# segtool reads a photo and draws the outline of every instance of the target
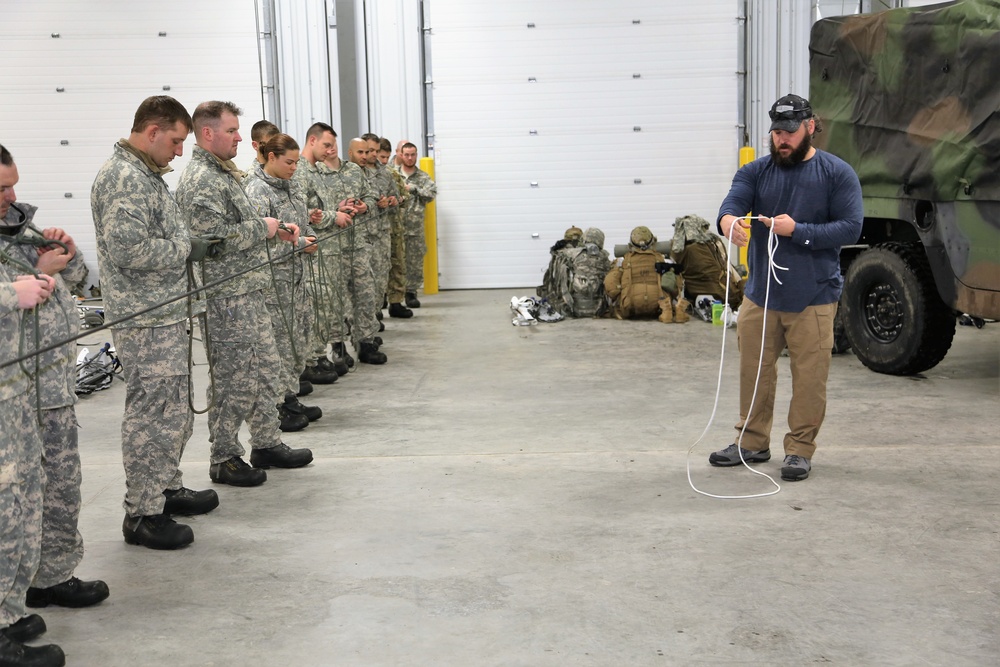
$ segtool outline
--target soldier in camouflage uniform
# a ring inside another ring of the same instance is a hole
[[[400,206],[393,209],[390,215],[390,266],[386,291],[386,299],[389,305],[388,312],[391,318],[411,318],[414,312],[402,303],[405,296],[405,276],[406,272],[403,209],[405,202],[409,197],[409,191],[402,176],[396,167],[390,164],[391,143],[384,137],[380,142],[378,157],[380,163],[386,166],[396,185],[399,195]]]
[[[426,173],[416,167],[417,149],[413,143],[405,143],[401,151],[402,165],[399,172],[403,175],[410,196],[404,207],[404,216],[407,270],[406,305],[411,308],[421,307],[416,295],[423,282],[423,260],[427,250],[424,229],[424,209],[436,197],[437,191],[436,185]]]
[[[310,256],[317,252],[316,235],[309,224],[305,198],[299,184],[291,179],[296,169],[299,157],[298,145],[290,136],[278,133],[260,144],[259,153],[267,156],[265,165],[257,164],[243,182],[247,195],[260,217],[270,216],[299,226],[298,252],[292,253],[288,245],[273,238],[267,241],[271,265],[272,288],[265,293],[275,340],[287,343],[279,346],[282,362],[283,401],[278,405],[279,415],[284,424],[289,415],[305,415],[309,423],[322,417],[321,408],[301,405],[297,397],[300,379],[312,354],[312,333],[313,323],[312,296],[307,286]]]
[[[352,336],[358,348],[358,360],[364,363],[382,364],[387,361],[386,355],[380,351],[376,336],[380,329],[376,314],[382,299],[377,287],[372,265],[372,256],[374,252],[372,237],[368,230],[369,225],[377,224],[377,201],[362,168],[367,164],[368,144],[363,139],[355,138],[349,143],[349,158],[353,168],[342,162],[340,171],[358,180],[357,189],[365,188],[367,212],[356,217],[354,223],[347,231],[348,248],[344,253],[345,266],[348,276],[348,284],[353,300]]]
[[[240,184],[241,174],[232,161],[242,138],[239,133],[239,108],[228,102],[211,101],[200,104],[193,115],[196,144],[192,156],[180,179],[176,197],[181,210],[194,234],[223,239],[220,251],[203,259],[201,270],[205,284],[226,281],[205,291],[207,324],[205,342],[213,377],[208,416],[211,443],[210,476],[213,481],[238,486],[256,486],[266,482],[266,467],[298,468],[313,461],[309,449],[291,449],[280,440],[277,403],[285,393],[281,383],[281,362],[268,315],[265,292],[271,287],[266,240],[276,236],[289,243],[297,242],[298,228],[289,222],[284,230],[276,218],[258,216]],[[244,420],[249,426],[252,449],[249,466],[242,458],[245,452],[237,434]]]
[[[55,281],[45,274],[31,275],[31,265],[4,253],[0,255],[0,337],[5,343],[0,352],[0,460],[0,663],[7,665],[65,665],[65,656],[59,646],[28,647],[22,643],[34,639],[46,630],[44,620],[36,614],[24,616],[26,592],[36,573],[40,555],[43,507],[43,450],[37,427],[36,414],[29,401],[29,379],[18,364],[10,363],[15,359],[22,344],[26,343],[21,311],[44,304],[55,290]],[[17,171],[9,152],[0,145],[0,219],[6,219],[15,197],[14,186],[17,181]]]
[[[43,512],[42,550],[39,567],[28,593],[27,604],[33,607],[43,607],[51,603],[69,607],[91,606],[109,597],[108,587],[104,581],[82,581],[72,575],[83,556],[84,548],[78,525],[81,502],[80,484],[82,480],[75,409],[75,344],[69,342],[36,358],[38,380],[29,384],[31,402],[39,409],[40,432],[44,449],[45,490]],[[37,325],[39,348],[76,336],[79,331],[79,318],[75,300],[66,285],[83,279],[85,272],[85,264],[71,237],[60,229],[39,230],[31,223],[38,208],[26,203],[11,203],[6,214],[0,221],[0,246],[11,256],[54,278],[56,286],[51,298],[44,304],[28,312],[25,317],[27,330],[34,332]],[[63,244],[65,248],[45,244],[50,239]],[[29,349],[35,345],[34,336],[28,339]]]
[[[91,201],[106,312],[109,321],[128,319],[112,326],[112,335],[123,366],[127,386],[125,410],[122,423],[122,449],[126,480],[124,541],[157,549],[175,549],[193,542],[192,528],[172,521],[171,514],[202,514],[218,506],[218,496],[213,490],[193,491],[182,486],[179,461],[193,428],[187,330],[188,304],[181,299],[142,314],[143,310],[183,295],[187,286],[186,261],[205,246],[193,242],[163,178],[172,159],[182,153],[184,141],[191,129],[191,119],[184,107],[167,95],[146,98],[137,110],[130,137],[115,144],[113,155],[101,168],[92,187]]]
[[[340,231],[351,223],[354,209],[346,206],[345,198],[335,199],[337,193],[331,193],[323,174],[327,172],[322,160],[337,156],[336,132],[328,124],[319,122],[308,128],[305,145],[300,152],[299,163],[293,178],[303,189],[310,212],[310,220],[320,239],[315,265],[315,277],[312,283],[317,310],[314,340],[314,353],[318,360],[317,366],[325,372],[334,371],[339,375],[345,375],[349,370],[344,347],[344,319],[348,310],[349,297],[343,271],[341,246],[346,237]],[[334,343],[333,362],[329,362],[327,347]]]
[[[304,368],[298,380],[296,395],[303,396],[312,392],[314,384],[331,384],[336,381],[339,375],[327,358],[324,350],[317,352],[306,350],[303,354]],[[265,166],[266,161],[260,153],[260,147],[263,142],[280,133],[279,128],[265,119],[254,124],[251,132],[252,142],[257,158],[254,163],[244,176],[244,186],[248,181],[249,176],[253,174],[257,165]],[[311,250],[305,260],[307,290],[310,294],[312,311],[320,312],[319,293],[324,288],[320,283],[321,272],[317,270],[316,257],[318,248]],[[316,340],[320,325],[318,317],[311,314],[310,319],[312,330],[309,334],[312,341]],[[294,406],[282,404],[278,407],[282,417],[282,423],[289,419],[289,410],[295,410]],[[310,211],[309,222],[320,222],[321,212]],[[276,332],[276,340],[280,339]],[[282,425],[282,430],[288,430]]]
[[[368,133],[361,137],[368,143],[368,156],[365,171],[376,197],[378,214],[368,227],[369,237],[373,246],[373,271],[376,282],[376,292],[378,299],[376,315],[381,320],[381,308],[386,299],[391,261],[391,234],[392,218],[399,209],[401,194],[390,171],[378,158],[382,140],[376,135]]]

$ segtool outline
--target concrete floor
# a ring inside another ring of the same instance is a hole
[[[716,500],[693,493],[686,478],[686,463],[697,486],[717,494],[760,493],[773,487],[745,470],[708,467],[708,453],[731,442],[736,412],[735,336],[730,333],[719,414],[705,442],[687,454],[712,413],[722,329],[697,320],[684,325],[590,320],[512,328],[509,298],[532,290],[446,292],[429,298],[411,321],[386,320],[387,366],[363,368],[309,397],[325,417],[285,442],[313,448],[317,460],[305,470],[271,472],[259,489],[219,488],[221,507],[191,521],[196,543],[177,553],[124,545],[119,427],[124,398],[123,383],[79,402],[85,497],[81,525],[88,553],[76,574],[108,581],[112,597],[92,610],[41,609],[50,629],[43,639],[61,644],[71,665],[363,666],[766,665],[1000,665],[1000,491],[1000,324],[981,330],[960,327],[950,355],[921,378],[890,377],[869,372],[851,355],[833,359],[829,408],[811,478],[783,485],[778,495],[754,500]],[[188,487],[209,488],[206,420],[202,415],[182,463]],[[785,369],[777,401],[782,415],[790,385]],[[757,468],[777,477],[780,455]],[[204,366],[200,366],[198,402],[203,404]],[[780,442],[784,419],[776,419],[774,437]]]

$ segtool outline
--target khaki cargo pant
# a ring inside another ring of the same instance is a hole
[[[799,313],[768,310],[765,321],[763,308],[745,297],[738,318],[738,335],[740,354],[740,421],[735,427],[738,433],[746,426],[741,446],[750,451],[769,450],[777,377],[777,364],[785,345],[789,350],[789,362],[792,379],[792,393],[788,414],[788,430],[783,441],[785,455],[796,455],[811,459],[816,449],[815,440],[825,417],[826,407],[826,388],[833,343],[833,322],[837,307],[836,303],[809,307]],[[757,392],[751,408],[760,357],[762,335],[765,342]]]

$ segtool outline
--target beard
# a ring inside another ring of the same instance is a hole
[[[811,135],[806,133],[800,145],[795,149],[786,157],[779,154],[777,149],[774,144],[773,136],[769,136],[769,143],[772,162],[778,166],[783,167],[791,167],[803,162],[811,147]]]

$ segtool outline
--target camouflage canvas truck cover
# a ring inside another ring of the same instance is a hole
[[[984,319],[1000,318],[1000,21],[1000,0],[964,0],[914,8],[889,10],[875,14],[822,19],[813,25],[810,43],[810,100],[824,130],[815,137],[816,145],[846,160],[858,173],[864,193],[865,227],[858,245],[843,249],[841,260],[846,276],[839,317],[848,341],[863,364],[878,372],[912,375],[932,367],[945,357],[954,336],[957,313],[970,314],[981,327]]]

